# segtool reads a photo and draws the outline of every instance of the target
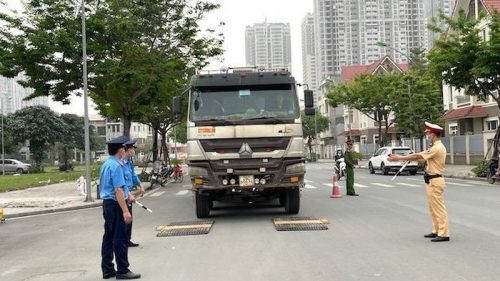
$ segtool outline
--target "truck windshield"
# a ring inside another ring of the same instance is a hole
[[[296,94],[291,84],[276,84],[274,85],[250,85],[219,87],[200,87],[192,90],[190,98],[190,120],[194,121],[225,120],[236,121],[240,120],[293,119],[301,117]]]

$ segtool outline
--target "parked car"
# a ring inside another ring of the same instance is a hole
[[[17,174],[29,173],[31,169],[31,165],[27,164],[15,159],[4,159],[3,162],[0,158],[0,171],[3,171],[3,167],[5,167],[5,173],[19,173]]]
[[[380,170],[382,174],[386,175],[390,172],[396,172],[400,170],[404,163],[404,161],[392,162],[388,161],[388,157],[392,154],[402,155],[406,155],[414,153],[409,147],[395,147],[387,146],[379,149],[369,160],[368,164],[370,173],[374,174],[376,170]],[[405,168],[402,172],[408,172],[412,175],[416,175],[418,168],[418,163],[415,161],[411,161]]]

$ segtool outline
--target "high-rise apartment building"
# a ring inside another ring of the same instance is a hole
[[[303,84],[307,84],[309,89],[313,91],[315,99],[314,100],[317,104],[318,96],[318,92],[316,87],[317,83],[316,61],[315,48],[314,22],[314,18],[313,14],[309,13],[302,19],[301,30],[302,56]]]
[[[455,5],[456,0],[425,0],[426,16],[430,24],[432,18],[436,18],[436,22],[439,27],[444,28],[445,24],[439,17],[439,11],[442,11],[445,15],[450,16],[452,15]],[[429,32],[429,44],[428,49],[432,48],[433,42],[435,40],[440,36],[440,34]]]
[[[387,54],[398,63],[406,63],[409,52],[412,48],[421,47],[426,48],[428,44],[428,34],[426,23],[425,11],[423,1],[419,0],[314,0],[315,35],[318,79],[316,83],[320,83],[327,77],[340,75],[341,67],[348,65],[367,65]],[[376,42],[384,41],[394,49],[380,47]]]
[[[245,32],[245,38],[246,64],[249,66],[264,66],[268,69],[274,69],[286,67],[291,71],[291,48],[290,25],[287,23],[269,23],[266,22],[254,24],[253,26],[247,26]]]
[[[24,88],[16,82],[24,79],[24,75],[20,73],[17,77],[13,78],[7,78],[0,76],[0,97],[4,96],[3,97],[3,111],[5,115],[16,112],[16,111],[26,107],[37,105],[49,106],[49,97],[39,97],[28,101],[24,101],[23,99],[33,93],[33,89]]]

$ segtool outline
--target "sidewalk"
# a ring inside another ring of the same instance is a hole
[[[4,218],[11,218],[34,215],[48,213],[74,210],[101,206],[103,200],[97,199],[97,189],[93,185],[91,190],[92,202],[86,202],[87,195],[80,195],[77,191],[77,181],[71,181],[14,191],[0,193],[0,208],[3,208]],[[151,191],[149,182],[145,182],[144,185],[147,193]],[[158,188],[160,185],[156,185],[152,188]],[[137,195],[139,191],[132,191]]]
[[[76,181],[54,184],[22,190],[0,193],[0,208],[3,208],[5,219],[39,214],[74,210],[101,206],[103,200],[97,199],[97,191],[95,187],[92,187],[92,202],[86,202],[86,196],[78,194],[76,187]],[[465,179],[484,180],[486,178],[477,178],[471,170],[476,166],[470,165],[447,165],[444,175],[445,177]],[[359,162],[356,168],[367,169],[368,160],[364,160]],[[333,165],[334,161],[330,159],[320,159],[317,163],[330,163]],[[145,182],[146,193],[152,192],[149,189],[149,183]],[[154,189],[160,186],[155,184]]]

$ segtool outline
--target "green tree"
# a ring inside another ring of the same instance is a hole
[[[396,127],[396,131],[403,132],[411,139],[414,137],[420,139],[420,147],[423,147],[424,125],[424,121],[435,123],[441,123],[438,119],[443,113],[443,107],[440,86],[441,80],[436,79],[428,70],[428,63],[426,57],[426,51],[421,48],[416,48],[411,51],[409,65],[409,71],[403,75],[402,83],[399,87],[402,91],[393,93],[388,97],[393,103],[394,122]]]
[[[208,59],[216,57],[222,53],[222,34],[214,35],[214,30],[201,31],[198,23],[209,12],[219,7],[219,5],[201,1],[175,0],[170,1],[156,0],[145,1],[141,0],[124,1],[120,0],[87,0],[86,7],[88,70],[88,89],[102,116],[120,118],[124,125],[124,135],[128,136],[132,120],[141,119],[140,113],[134,109],[141,103],[140,97],[149,93],[150,89],[161,84],[166,76],[183,76],[182,66],[189,68],[202,68],[207,64]],[[79,6],[72,0],[39,0],[25,2],[25,13],[11,13],[2,5],[0,17],[5,23],[0,28],[0,76],[13,77],[23,71],[28,77],[20,83],[24,86],[34,88],[34,93],[28,99],[43,96],[51,96],[54,100],[69,104],[71,95],[80,95],[83,86],[82,71],[82,33]],[[156,87],[163,93],[162,87]]]
[[[444,34],[439,39],[434,42],[434,47],[430,52],[428,56],[430,70],[445,83],[456,88],[464,91],[465,95],[474,96],[479,100],[485,101],[490,98],[496,102],[500,109],[500,97],[498,93],[500,90],[500,69],[497,64],[500,60],[500,14],[496,11],[489,15],[483,14],[477,19],[471,19],[464,10],[460,10],[456,18],[449,17],[441,13],[440,17],[449,26],[449,30],[443,30],[434,25],[429,26],[432,30]],[[489,30],[488,39],[484,40],[481,35],[480,24],[486,20],[489,22]],[[499,128],[496,133],[495,140],[500,137]]]
[[[310,155],[312,152],[312,141],[316,139],[318,134],[322,133],[329,129],[330,125],[330,121],[329,117],[321,115],[318,111],[315,112],[315,116],[307,116],[303,110],[301,116],[303,132],[303,137],[307,140],[309,152]]]
[[[9,129],[14,135],[15,141],[22,143],[26,140],[29,140],[29,147],[34,159],[35,163],[34,171],[41,171],[41,163],[45,157],[45,153],[58,141],[62,139],[65,132],[64,129],[64,124],[56,112],[45,106],[33,106],[24,108],[14,113],[8,120],[8,125]]]
[[[185,122],[180,122],[174,127],[172,129],[168,134],[168,137],[173,140],[175,141],[175,140],[179,143],[187,143],[187,127]]]
[[[362,113],[377,122],[380,139],[379,145],[384,146],[387,140],[388,129],[394,122],[394,120],[389,120],[390,114],[393,110],[394,105],[394,101],[388,98],[390,96],[396,97],[401,96],[403,82],[402,81],[403,76],[400,74],[362,74],[356,76],[352,83],[343,84],[339,84],[332,87],[326,97],[330,106],[335,107],[342,105],[359,110]],[[382,133],[382,124],[384,129]]]
[[[15,135],[10,126],[7,125],[11,123],[10,122],[9,119],[12,118],[12,114],[8,114],[10,115],[4,116],[4,124],[3,129],[5,130],[4,133],[4,146],[5,158],[18,158],[19,152],[22,147],[22,145],[15,140]],[[1,151],[0,154],[1,156]]]

